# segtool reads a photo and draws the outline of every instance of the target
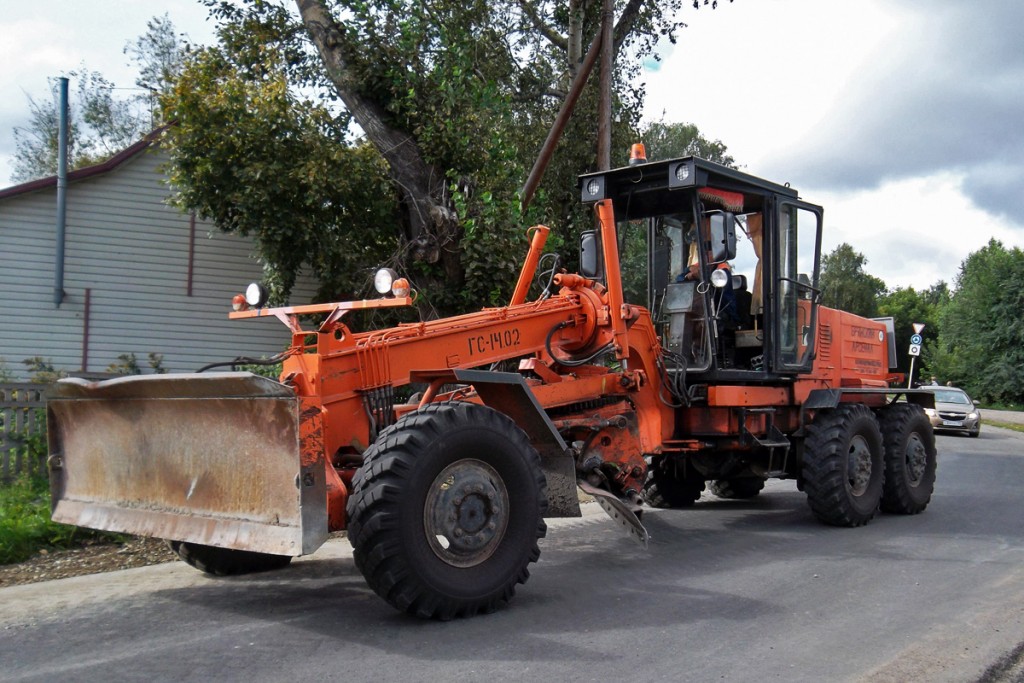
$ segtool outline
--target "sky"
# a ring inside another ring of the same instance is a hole
[[[803,199],[825,207],[823,253],[846,241],[867,258],[866,270],[893,287],[927,288],[941,279],[952,285],[963,259],[995,238],[1007,246],[1024,246],[1024,54],[1018,33],[1024,24],[1024,4],[1018,0],[858,0],[721,0],[716,10],[703,6],[684,15],[687,24],[676,45],[662,46],[663,61],[647,68],[647,116],[694,123],[706,137],[721,140],[747,172],[796,187]]]
[[[825,207],[824,253],[846,241],[867,258],[866,270],[893,287],[926,288],[942,280],[952,285],[963,259],[995,237],[1007,246],[1024,246],[1024,52],[1019,43],[1020,26],[1024,26],[1024,3],[1019,0],[720,0],[717,8],[684,6],[681,17],[687,24],[675,45],[665,42],[658,48],[663,60],[646,64],[647,118],[694,123],[706,137],[721,140],[745,171],[798,189],[803,199]],[[166,12],[177,28],[199,43],[212,41],[212,29],[199,0],[36,0],[31,3],[0,0],[0,63],[5,65],[0,84],[0,187],[8,184],[14,147],[12,129],[28,119],[27,94],[41,100],[49,96],[46,79],[84,65],[126,88],[135,77],[122,48],[145,31],[148,18]]]

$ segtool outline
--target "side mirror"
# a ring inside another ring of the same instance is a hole
[[[603,276],[603,270],[600,256],[601,252],[599,236],[596,231],[586,231],[580,234],[580,274],[589,279],[601,279]]]
[[[650,295],[652,299],[663,293],[669,283],[670,273],[671,251],[672,243],[668,237],[660,235],[655,238],[652,258],[651,275],[651,282],[653,290]],[[654,300],[648,302],[648,308],[653,309]]]
[[[736,242],[735,221],[734,214],[727,212],[716,212],[709,215],[710,229],[710,249],[712,262],[717,263],[730,260],[736,258]]]

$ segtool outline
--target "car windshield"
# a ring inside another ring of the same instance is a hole
[[[955,390],[940,390],[935,392],[935,398],[936,402],[956,404],[970,404],[970,401],[967,395],[961,391]]]

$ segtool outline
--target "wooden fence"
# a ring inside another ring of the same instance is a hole
[[[29,383],[0,383],[0,482],[7,483],[20,474],[46,475],[46,460],[45,447],[30,449],[29,443],[45,444],[46,432],[45,402],[42,396],[48,385]]]

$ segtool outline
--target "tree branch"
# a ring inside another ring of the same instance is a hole
[[[341,30],[323,0],[296,0],[304,24],[325,65],[329,76],[342,101],[371,142],[388,164],[391,177],[407,205],[408,239],[415,239],[425,234],[443,234],[450,230],[451,212],[443,203],[444,190],[443,175],[425,162],[416,142],[410,134],[388,125],[385,111],[377,102],[362,95],[358,89],[358,82],[344,54],[345,40]]]
[[[560,34],[552,27],[543,20],[538,13],[535,6],[528,0],[518,0],[519,5],[536,29],[541,34],[556,47],[564,51],[568,51],[568,42],[566,38]]]
[[[626,6],[623,10],[614,28],[614,40],[613,38],[614,51],[617,55],[622,45],[635,26],[640,14],[640,10],[644,3],[644,0],[629,0]]]

